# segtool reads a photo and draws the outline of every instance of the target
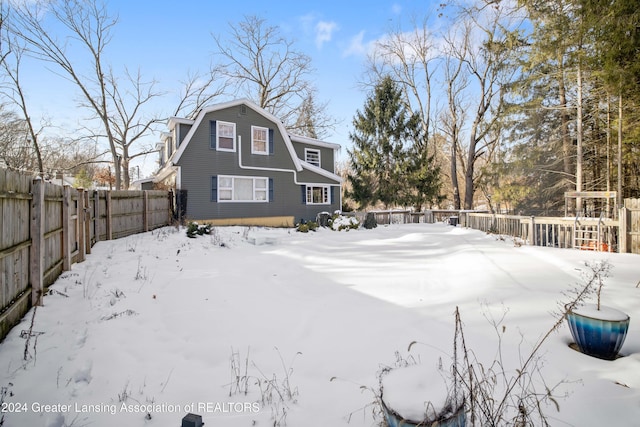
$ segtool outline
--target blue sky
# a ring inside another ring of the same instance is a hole
[[[152,2],[124,0],[113,0],[107,3],[110,13],[118,15],[118,22],[113,31],[113,39],[108,46],[109,63],[118,71],[126,66],[131,70],[139,69],[147,80],[156,79],[159,88],[168,94],[156,102],[156,109],[167,114],[176,103],[176,92],[189,71],[204,71],[209,67],[214,49],[212,34],[228,35],[229,24],[241,21],[248,15],[256,15],[265,19],[268,25],[279,27],[282,36],[295,41],[295,48],[310,56],[315,70],[312,79],[318,90],[318,101],[328,103],[328,113],[341,122],[336,129],[325,139],[343,145],[341,158],[346,158],[352,119],[358,109],[362,109],[367,93],[358,86],[364,70],[366,53],[372,43],[398,24],[409,24],[412,15],[424,16],[431,6],[429,1],[398,0],[393,2],[346,1],[282,1],[268,2],[252,0],[233,1],[173,1],[159,0]],[[37,108],[41,108],[56,124],[75,120],[88,114],[76,108],[78,96],[74,88],[65,84],[58,78],[46,72],[47,79],[37,78],[32,95]],[[145,170],[152,168],[154,159],[148,159],[143,166]],[[35,64],[40,70],[35,74],[40,75],[42,64]]]

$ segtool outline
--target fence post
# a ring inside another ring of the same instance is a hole
[[[618,221],[619,219],[618,244],[618,253],[627,253],[628,249],[627,238],[628,234],[628,230],[627,223],[628,225],[627,216],[628,211],[627,211],[626,207],[620,207],[619,210]]]
[[[63,271],[69,271],[71,268],[71,232],[70,228],[71,224],[70,215],[71,193],[71,188],[68,184],[63,187],[62,216],[62,247],[63,267]]]
[[[106,218],[105,216],[106,232],[106,240],[112,240],[112,233],[111,210],[111,191],[106,189],[105,194],[105,202],[106,206],[105,210]]]
[[[85,204],[84,189],[79,188],[77,191],[77,231],[78,253],[78,262],[83,262],[85,259],[86,242],[85,235]]]
[[[30,232],[31,236],[30,255],[30,269],[31,293],[31,302],[33,306],[42,305],[44,262],[43,256],[44,242],[44,181],[39,177],[32,181],[32,196],[31,211]]]
[[[93,198],[94,208],[94,231],[95,235],[94,237],[96,244],[100,239],[100,204],[99,191],[95,189]]]
[[[149,229],[148,206],[149,206],[148,199],[148,192],[147,190],[143,190],[143,230],[148,233]]]
[[[168,216],[169,214],[168,223],[170,225],[172,225],[174,221],[175,217],[174,197],[174,193],[172,189],[168,190],[168,205],[169,209]]]
[[[533,246],[535,246],[536,242],[535,229],[535,217],[531,215],[531,221],[529,225],[529,241],[528,243]]]
[[[85,190],[83,194],[84,196],[84,210],[83,214],[85,215],[85,223],[84,221],[85,229],[85,246],[86,254],[91,254],[91,214],[89,192],[88,190]]]

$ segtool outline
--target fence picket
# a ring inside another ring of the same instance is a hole
[[[63,271],[68,271],[74,262],[81,262],[86,254],[90,253],[92,244],[104,238],[122,237],[167,225],[171,223],[171,192],[159,191],[138,192],[98,190],[91,196],[88,191],[62,187],[16,172],[0,169],[0,272],[0,341],[26,313],[32,304],[40,304],[45,290]],[[116,209],[111,208],[117,203]]]

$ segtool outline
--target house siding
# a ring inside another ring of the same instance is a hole
[[[296,176],[299,183],[322,184],[337,184],[333,180],[307,170],[296,172],[294,163],[276,124],[249,108],[241,115],[239,105],[207,114],[199,127],[195,129],[190,141],[177,165],[181,166],[180,187],[187,190],[187,218],[193,220],[206,220],[234,218],[293,216],[295,221],[315,219],[317,213],[324,211],[333,211],[340,208],[339,190],[332,191],[336,196],[330,205],[307,205],[303,203],[301,185],[294,182]],[[212,177],[220,175],[265,177],[273,179],[273,202],[222,202],[212,201]],[[236,143],[236,152],[217,151],[210,147],[210,125],[211,120],[217,120],[236,123]],[[273,129],[274,139],[274,152],[270,155],[251,154],[251,125]],[[328,161],[330,155],[323,152],[322,162]],[[239,150],[241,150],[241,160],[244,167],[240,166]],[[264,170],[269,168],[287,170]]]
[[[191,128],[191,125],[189,125],[181,123],[177,124],[177,132],[178,134],[176,143],[176,147],[179,147],[181,143],[182,143],[185,137],[188,133]]]
[[[331,172],[334,172],[335,163],[334,152],[333,148],[321,147],[317,146],[294,141],[293,144],[296,154],[299,159],[305,160],[305,148],[310,149],[316,150],[320,151],[320,167]]]

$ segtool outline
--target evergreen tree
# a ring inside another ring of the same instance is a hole
[[[347,176],[352,188],[346,194],[355,200],[361,208],[381,203],[386,207],[411,204],[421,205],[426,197],[431,200],[439,191],[438,171],[429,170],[427,159],[413,148],[415,142],[421,139],[421,125],[420,116],[407,110],[402,101],[402,92],[387,75],[376,86],[373,92],[365,102],[364,112],[358,111],[353,121],[355,131],[349,135],[355,147],[348,151],[352,172]]]

